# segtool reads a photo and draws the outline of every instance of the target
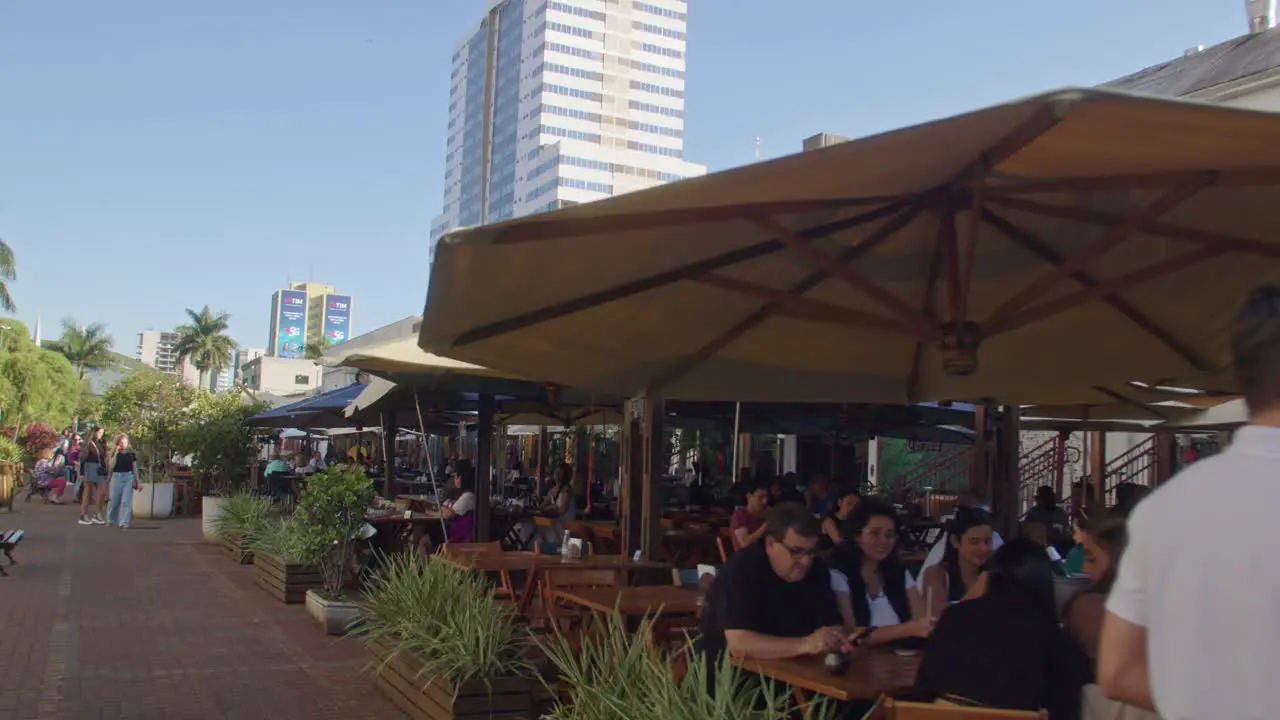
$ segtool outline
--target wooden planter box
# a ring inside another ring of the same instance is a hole
[[[275,598],[287,604],[304,603],[307,590],[320,590],[323,585],[323,576],[318,568],[305,565],[283,563],[276,558],[257,553],[253,558],[254,577],[257,584]]]
[[[540,716],[534,705],[542,690],[541,684],[535,678],[513,677],[472,680],[458,686],[447,680],[420,673],[424,665],[411,656],[400,654],[388,661],[389,649],[385,643],[377,642],[369,644],[375,658],[376,684],[393,703],[414,720],[447,720],[454,719],[477,720],[498,720],[533,719]]]
[[[234,537],[224,537],[222,540],[222,546],[237,564],[252,564],[254,560],[254,553],[242,546],[240,538]]]

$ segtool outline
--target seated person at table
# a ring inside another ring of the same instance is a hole
[[[843,542],[834,551],[831,560],[832,567],[843,573],[848,579],[856,626],[873,628],[867,642],[877,644],[928,637],[933,621],[927,615],[924,601],[913,579],[899,559],[896,546],[900,531],[898,516],[894,507],[879,499],[866,498],[851,516],[842,534]]]
[[[798,489],[798,475],[794,472],[787,472],[781,477],[770,474],[763,474],[757,475],[757,479],[770,478],[766,484],[770,487],[771,497],[771,504],[776,505],[793,502],[802,504],[806,503],[804,494]]]
[[[1090,677],[1088,661],[1057,623],[1053,566],[1042,546],[1022,537],[1006,544],[992,556],[984,583],[985,594],[949,608],[941,617],[924,650],[915,688],[922,699],[952,699],[959,702],[1013,710],[1048,710],[1051,718],[1079,718],[1081,691]]]
[[[821,543],[825,550],[839,545],[842,540],[840,529],[860,504],[861,497],[857,489],[845,487],[838,490],[827,514],[822,521],[823,538]]]
[[[1080,539],[1085,558],[1082,570],[1090,577],[1092,585],[1068,601],[1063,612],[1066,628],[1089,658],[1096,661],[1106,600],[1115,579],[1119,563],[1127,542],[1126,520],[1122,517],[1099,517],[1089,523],[1082,533]]]
[[[267,464],[264,475],[267,482],[268,494],[273,498],[279,499],[286,493],[284,476],[292,472],[292,466],[281,456],[277,456]]]
[[[768,514],[766,538],[734,554],[719,571],[711,588],[700,626],[699,646],[714,666],[723,652],[763,659],[781,659],[822,654],[839,649],[846,639],[828,569],[816,556],[820,524],[802,504],[788,503],[773,508]]]
[[[735,552],[751,545],[764,536],[767,530],[766,521],[770,498],[769,485],[757,484],[748,488],[745,498],[745,507],[734,510],[730,518],[730,531]]]
[[[822,517],[828,514],[831,504],[831,487],[829,479],[824,474],[813,475],[804,491],[805,503],[817,517]]]
[[[933,545],[919,571],[921,575],[930,567],[941,562],[945,555],[949,542],[948,538],[945,534]],[[989,508],[983,506],[977,498],[971,495],[963,495],[958,499],[957,511],[961,508],[981,509],[989,513]],[[999,532],[992,531],[992,552],[996,551],[1003,545],[1003,539]]]
[[[1069,553],[1071,545],[1070,529],[1070,519],[1067,513],[1058,503],[1058,499],[1053,488],[1047,485],[1042,485],[1036,491],[1034,505],[1023,520],[1024,523],[1036,523],[1044,526],[1048,533],[1048,545],[1053,547],[1061,554]]]
[[[475,472],[468,462],[459,462],[453,478],[453,488],[459,493],[456,498],[444,502],[441,507],[441,515],[447,523],[448,532],[447,541],[453,543],[465,543],[474,542],[476,495],[474,491],[475,483]]]
[[[983,567],[992,555],[993,532],[990,515],[981,509],[960,508],[947,526],[947,545],[942,562],[922,571],[920,581],[921,593],[935,604],[934,613],[938,614],[949,604],[961,601],[977,582]]]

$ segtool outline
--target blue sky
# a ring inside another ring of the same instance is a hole
[[[440,208],[450,53],[483,11],[484,0],[328,0],[38,0],[0,5],[0,234],[16,252],[19,277],[13,288],[20,320],[53,328],[61,316],[108,323],[119,350],[132,356],[138,330],[171,328],[183,320],[183,308],[208,305],[232,315],[232,335],[244,346],[265,346],[271,293],[289,279],[326,281],[353,295],[356,334],[421,310],[426,291],[429,222]],[[686,157],[716,170],[751,162],[759,135],[765,158],[795,152],[802,138],[823,130],[859,137],[1058,87],[1101,82],[1243,33],[1245,0],[1074,0],[1068,2],[901,0],[690,0]]]

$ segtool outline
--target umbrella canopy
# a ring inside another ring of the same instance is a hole
[[[1107,388],[1219,372],[1229,364],[1228,325],[1247,292],[1260,283],[1280,279],[1280,115],[1094,90],[1065,90],[873,137],[548,213],[453,233],[436,248],[419,345],[462,360],[625,396],[648,392],[668,398],[884,402],[989,399],[1006,403],[1093,404],[1113,402]]]
[[[356,383],[263,412],[249,418],[245,424],[256,427],[281,428],[333,428],[348,427],[354,424],[344,416],[344,409],[365,389],[363,385]]]
[[[1171,420],[1160,425],[1161,429],[1198,430],[1225,430],[1234,428],[1248,423],[1249,417],[1247,404],[1244,398],[1239,398],[1195,413],[1187,417]]]

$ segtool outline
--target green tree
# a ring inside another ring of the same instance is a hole
[[[65,426],[74,414],[78,404],[82,386],[70,362],[58,353],[36,347],[29,337],[25,324],[13,319],[5,319],[0,326],[0,413],[3,413],[4,424],[16,426],[34,422],[44,422],[59,427]]]
[[[226,334],[229,324],[229,313],[213,313],[207,304],[200,312],[186,309],[190,322],[176,328],[179,338],[175,347],[179,361],[188,360],[200,373],[200,386],[216,389],[216,377],[219,372],[230,367],[236,347],[234,341]]]
[[[304,358],[315,361],[319,361],[323,355],[334,344],[327,338],[322,336],[319,341],[307,343],[304,347]]]
[[[245,424],[248,418],[269,408],[266,403],[246,401],[240,392],[229,392],[216,394],[201,392],[188,416],[187,421],[177,433],[174,448],[180,453],[193,455],[193,470],[206,481],[210,494],[228,496],[243,488],[247,482],[249,464],[258,451],[254,429]]]
[[[174,375],[147,368],[130,375],[109,389],[101,398],[101,420],[111,434],[122,432],[129,436],[137,448],[140,460],[146,461],[149,469],[155,473],[150,461],[154,458],[165,462],[171,457],[177,436],[189,420],[201,391],[187,385]]]
[[[13,251],[6,243],[0,240],[0,311],[13,312],[16,307],[14,303],[8,286],[10,282],[16,281],[16,265]]]
[[[84,380],[87,371],[107,369],[115,365],[112,352],[113,340],[102,323],[94,323],[88,326],[79,326],[71,317],[62,320],[62,333],[59,339],[45,344],[47,348],[63,355],[78,372],[79,379]]]

